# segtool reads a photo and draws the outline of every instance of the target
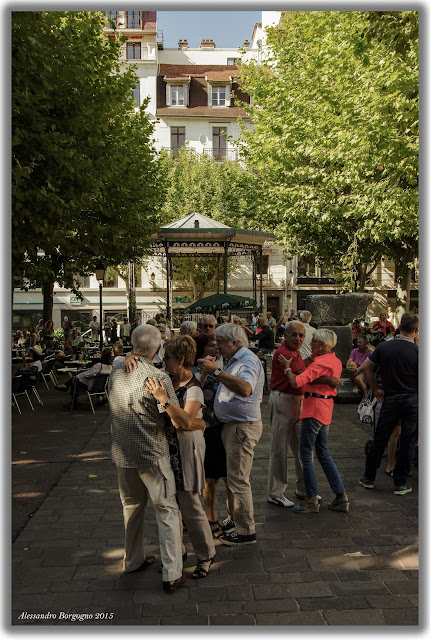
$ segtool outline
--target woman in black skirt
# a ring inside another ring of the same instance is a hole
[[[217,539],[223,532],[217,517],[215,506],[216,500],[216,493],[220,478],[226,478],[226,455],[221,436],[222,423],[216,417],[213,408],[213,404],[219,381],[214,377],[203,373],[197,366],[198,359],[209,357],[215,359],[219,358],[219,350],[213,335],[200,334],[193,337],[197,345],[195,364],[192,370],[203,388],[205,407],[203,411],[203,418],[206,424],[204,432],[206,447],[204,467],[206,482],[203,494],[206,515],[211,526],[213,538]]]

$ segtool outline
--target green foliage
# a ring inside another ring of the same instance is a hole
[[[119,56],[120,40],[106,37],[104,31],[105,20],[101,12],[81,11],[26,11],[12,13],[12,230],[12,274],[24,275],[37,283],[57,281],[65,286],[74,287],[73,274],[91,273],[100,259],[108,266],[140,256],[148,244],[151,230],[158,225],[163,194],[158,166],[151,140],[153,127],[142,109],[136,114],[131,94],[137,79],[134,70],[120,71]]]
[[[254,130],[242,132],[243,149],[248,167],[258,176],[261,188],[255,218],[264,222],[266,228],[273,231],[288,252],[317,257],[320,263],[343,271],[345,283],[351,289],[359,266],[371,265],[383,255],[399,260],[416,255],[418,240],[418,14],[414,12],[361,12],[299,11],[284,13],[280,26],[268,29],[268,43],[272,53],[265,67],[255,63],[241,64],[241,88],[253,96],[253,105],[243,105],[253,120]]]
[[[213,158],[207,158],[186,147],[180,150],[177,157],[173,158],[167,154],[162,154],[163,169],[166,173],[168,186],[163,212],[163,225],[196,212],[233,227],[255,229],[260,228],[260,223],[248,214],[253,209],[259,185],[255,175],[236,162],[217,163]],[[200,256],[175,258],[173,264],[175,268],[175,280],[182,285],[191,286],[194,302],[202,297],[206,292],[215,290],[218,279],[218,257],[204,255]],[[229,257],[228,264],[228,273],[232,273],[236,266],[235,261]],[[221,259],[220,272],[221,281],[223,278],[223,263]]]

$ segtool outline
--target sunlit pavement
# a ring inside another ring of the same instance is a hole
[[[206,580],[187,580],[185,586],[170,596],[162,591],[155,518],[152,507],[148,505],[146,531],[148,542],[146,553],[158,556],[155,564],[141,574],[121,576],[123,545],[122,515],[114,467],[110,459],[110,440],[107,408],[97,407],[95,417],[84,399],[79,410],[71,414],[62,407],[68,400],[67,394],[39,389],[44,406],[35,405],[34,414],[21,402],[22,417],[13,409],[12,459],[13,527],[16,537],[13,547],[12,624],[43,625],[218,625],[320,625],[418,625],[418,469],[413,464],[410,482],[414,492],[404,496],[393,495],[393,481],[384,473],[385,457],[377,477],[375,490],[367,490],[358,485],[364,467],[364,446],[371,433],[355,419],[355,405],[336,405],[330,435],[330,450],[342,476],[351,504],[349,513],[331,512],[325,507],[333,496],[317,462],[316,467],[322,501],[320,513],[303,515],[266,503],[267,470],[271,431],[268,421],[268,394],[263,401],[264,433],[255,451],[252,479],[258,543],[237,549],[217,544],[217,557]],[[195,565],[195,555],[185,533],[188,559],[183,570],[188,577]],[[222,481],[218,494],[219,520],[226,516]],[[294,499],[294,476],[286,497]],[[46,614],[46,619],[31,619],[29,614]]]

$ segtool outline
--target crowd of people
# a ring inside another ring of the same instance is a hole
[[[109,375],[109,401],[113,461],[116,465],[125,529],[124,573],[142,571],[156,560],[145,553],[144,516],[148,495],[154,506],[158,528],[163,589],[170,594],[184,584],[183,564],[187,556],[182,538],[185,526],[197,560],[191,579],[207,578],[216,553],[215,541],[232,548],[257,542],[250,477],[256,448],[263,431],[261,407],[265,382],[264,358],[271,354],[269,413],[272,436],[267,479],[267,503],[301,514],[319,513],[321,505],[314,456],[320,465],[334,496],[327,505],[330,511],[348,512],[350,504],[344,483],[329,450],[329,429],[343,370],[351,379],[365,402],[372,393],[377,402],[374,435],[359,485],[372,490],[385,448],[389,445],[391,467],[385,471],[393,478],[395,495],[410,493],[407,480],[418,434],[418,316],[404,313],[397,329],[384,312],[372,325],[354,320],[351,324],[351,352],[345,364],[336,355],[337,334],[332,330],[313,326],[310,311],[286,311],[277,322],[270,312],[216,317],[210,314],[184,321],[175,333],[162,313],[142,324],[125,319],[120,325],[108,317],[103,328],[107,345],[100,362],[55,388],[64,391],[87,390],[98,373]],[[27,335],[29,349],[42,351],[37,340],[47,344],[54,338],[52,321],[39,328],[33,326]],[[66,317],[63,322],[64,349],[57,357],[59,364],[79,342],[79,334]],[[226,498],[224,519],[217,514],[216,497],[220,479],[225,485]],[[90,324],[93,340],[99,340],[100,325],[95,316]],[[294,469],[288,470],[288,449],[293,453]],[[294,494],[287,494],[291,474],[294,478]],[[131,353],[124,355],[123,346],[131,342]]]

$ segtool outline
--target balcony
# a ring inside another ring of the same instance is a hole
[[[228,149],[203,149],[202,153],[206,156],[213,159],[217,162],[231,161],[236,162],[238,161],[238,150],[234,148],[230,148]]]

